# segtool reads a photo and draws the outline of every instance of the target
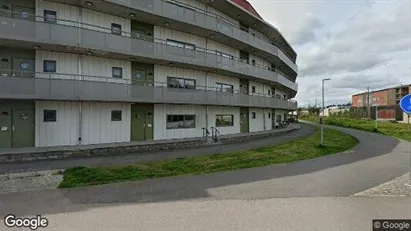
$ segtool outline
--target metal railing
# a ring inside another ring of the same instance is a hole
[[[54,19],[51,21],[47,18],[42,16],[38,16],[30,14],[25,14],[23,16],[17,12],[0,9],[0,16],[23,19],[33,21],[47,23],[86,29],[89,30],[96,31],[109,34],[113,34],[138,40],[150,41],[154,43],[160,44],[185,50],[193,50],[176,45],[173,45],[173,42],[161,39],[156,38],[152,36],[143,35],[139,33],[133,33],[125,31],[119,31],[119,33],[113,33],[112,29],[81,22],[75,21],[66,20],[58,19]],[[216,50],[212,50],[194,45],[194,50],[200,52],[220,56],[225,59],[229,59],[244,63],[250,66],[254,66],[263,69],[270,70],[282,76],[288,80],[294,83],[293,79],[287,76],[282,73],[277,72],[277,70],[265,65],[257,64],[251,64],[238,57]],[[16,15],[20,15],[20,17],[16,17]]]
[[[54,73],[35,72],[8,70],[0,70],[0,98],[7,98],[11,99],[15,98],[28,99],[72,100],[109,101],[175,103],[245,106],[267,107],[296,108],[296,101],[275,99],[270,93],[270,95],[259,93],[248,95],[240,90],[226,91],[219,91],[219,87],[195,85],[195,88],[174,88],[170,87],[170,83],[155,81],[140,81],[132,80],[130,76],[126,76],[126,79],[109,77],[86,75]]]
[[[230,20],[226,18],[210,12],[201,9],[193,6],[191,6],[181,2],[173,0],[163,0],[161,1],[169,3],[171,4],[178,5],[182,6],[187,9],[190,9],[199,13],[219,19],[231,25],[232,26],[245,32],[265,42],[275,46],[284,53],[284,55],[288,57],[295,65],[295,59],[290,57],[290,56],[287,51],[275,42],[270,40],[267,38],[254,33],[250,33],[250,31],[245,29],[238,25],[234,23]]]

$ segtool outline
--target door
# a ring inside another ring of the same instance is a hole
[[[13,148],[24,147],[33,147],[34,145],[34,110],[30,109],[14,109],[12,115],[12,146]]]
[[[272,109],[271,115],[272,123],[272,129],[275,129],[276,127],[276,114],[275,109]]]
[[[248,133],[249,131],[249,112],[248,108],[240,108],[240,132],[243,133]]]
[[[246,80],[240,79],[240,93],[243,94],[248,95],[249,93],[248,89],[249,90],[248,80]]]
[[[132,110],[131,113],[131,140],[134,141],[144,141],[145,139],[145,122],[146,120],[145,115],[145,111],[143,110]]]
[[[11,133],[12,122],[11,117],[11,109],[9,108],[0,108],[0,148],[11,148],[11,142],[12,138]]]
[[[153,132],[154,122],[153,113],[153,109],[152,105],[143,105],[133,104],[132,106],[131,119],[131,140],[133,141],[137,141],[152,140],[153,138]]]
[[[34,63],[35,65],[34,59],[22,58],[13,58],[13,72],[16,77],[24,77],[29,78],[34,77]]]
[[[0,56],[0,75],[3,76],[10,76],[11,72],[11,58],[8,56]]]
[[[14,13],[13,14],[13,18],[17,18],[29,20],[34,20],[35,10],[34,8],[25,7],[21,6],[14,5],[13,8],[13,12],[16,12]]]

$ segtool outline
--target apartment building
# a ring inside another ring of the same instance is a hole
[[[0,148],[39,147],[189,138],[203,136],[205,130],[217,129],[221,135],[262,131],[275,129],[275,125],[285,120],[289,111],[297,109],[297,103],[293,101],[298,89],[296,82],[298,69],[296,63],[297,55],[277,29],[263,20],[247,1],[169,0],[110,1],[92,0],[88,1],[66,0],[0,0]]]
[[[369,102],[370,106],[376,105],[383,106],[389,106],[398,105],[402,97],[411,93],[411,84],[409,85],[403,85],[390,88],[381,89],[381,90],[370,91],[370,95]],[[363,107],[368,106],[368,92],[363,92],[358,94],[352,95],[352,103],[353,107]]]

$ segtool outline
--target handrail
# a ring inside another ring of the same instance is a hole
[[[295,64],[294,59],[290,57],[290,55],[277,43],[257,34],[254,34],[244,30],[238,25],[223,17],[207,11],[201,9],[197,7],[194,7],[184,3],[178,1],[172,0],[162,0],[162,1],[174,4],[176,5],[180,5],[186,8],[189,8],[197,12],[213,17],[217,19],[221,19],[226,22],[235,27],[263,41],[273,45],[277,47],[279,49]]]
[[[115,78],[107,76],[100,76],[77,74],[64,73],[36,72],[16,70],[10,70],[0,69],[0,79],[3,75],[4,77],[25,78],[20,76],[29,74],[33,77],[37,78],[55,80],[55,79],[68,80],[86,81],[93,82],[102,82],[124,84],[131,84],[133,83],[146,86],[163,87],[169,87],[170,83],[166,82],[156,81],[136,80],[120,78]],[[220,92],[228,94],[237,94],[253,96],[270,97],[278,99],[285,100],[281,97],[277,97],[273,94],[268,95],[264,93],[254,93],[244,94],[241,90],[234,89],[231,91],[220,91],[221,88],[211,86],[195,85],[195,89],[193,88],[175,88],[178,89],[184,89],[188,91],[193,90],[199,90]],[[289,98],[287,101],[292,102]]]
[[[31,14],[26,14],[27,19],[17,18],[23,20],[35,21],[41,23],[56,24],[64,26],[68,26],[90,30],[110,34],[112,34],[112,29],[81,22],[68,20],[59,19],[55,19],[56,23],[45,22],[44,20],[48,18]],[[235,60],[246,64],[251,66],[255,66],[262,69],[270,70],[278,74],[277,68],[273,69],[269,66],[258,64],[251,64],[248,62],[246,62],[239,57],[234,56],[229,54],[230,58],[225,57],[225,52],[220,51],[216,50],[212,50],[195,45],[194,50],[200,52],[214,55],[223,57],[222,58]],[[153,37],[154,36],[140,35],[138,37],[134,34],[130,32],[120,31],[120,34],[115,34],[118,36],[128,37],[132,39],[142,40],[173,47],[186,50],[193,50],[193,49],[184,48],[177,45],[172,45],[170,41],[165,40]],[[0,9],[0,13],[10,13],[10,16],[2,14],[0,16],[12,18],[16,18],[11,15],[16,14],[21,14],[18,12]],[[282,74],[287,79],[294,83],[294,80],[291,78]],[[35,20],[30,20],[29,17],[33,17]],[[36,20],[38,19],[43,19],[43,20]]]
[[[220,134],[220,131],[215,127],[211,127],[212,131],[212,138],[216,143],[218,140],[218,134]]]
[[[203,127],[201,128],[203,132],[203,138],[208,137],[208,136],[210,133],[207,128]]]

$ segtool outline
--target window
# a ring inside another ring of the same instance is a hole
[[[122,68],[118,67],[112,67],[112,77],[115,78],[122,78]]]
[[[167,129],[178,129],[191,128],[195,128],[196,126],[196,116],[194,115],[167,115],[167,122],[166,120],[167,126],[166,124]]]
[[[232,115],[216,115],[216,127],[221,127],[234,126],[234,116]]]
[[[197,47],[193,44],[186,43],[174,40],[167,39],[166,44],[171,46],[175,46],[181,48],[193,50],[197,49],[195,48]]]
[[[43,71],[46,72],[56,72],[56,61],[50,60],[44,60],[43,67]]]
[[[252,112],[252,119],[256,119],[256,113],[254,112]]]
[[[222,92],[226,92],[233,93],[234,89],[233,90],[233,85],[225,84],[216,82],[216,91]]]
[[[255,86],[252,86],[252,93],[256,93],[256,89]]]
[[[271,95],[271,90],[268,90],[268,95]]]
[[[43,118],[44,116],[43,121],[46,122],[56,122],[56,118],[57,112],[56,110],[44,110],[43,113]]]
[[[230,59],[234,59],[235,58],[231,55],[217,51],[216,50],[216,54],[223,57]]]
[[[196,89],[196,80],[192,79],[179,78],[173,77],[167,77],[167,79],[168,87],[173,88],[181,88],[192,89]]]
[[[122,119],[122,111],[120,110],[112,110],[111,113],[111,121],[121,121]]]
[[[271,69],[274,73],[276,70],[276,68],[274,64],[271,64]]]
[[[275,98],[280,99],[281,99],[281,95],[280,94],[276,94],[275,97]]]
[[[122,28],[121,25],[113,23],[111,25],[111,30],[112,34],[119,35],[121,35]]]
[[[254,65],[256,65],[256,61],[254,60],[252,60],[252,65],[256,66]]]
[[[268,118],[271,118],[271,113],[268,113]]]
[[[287,98],[286,94],[284,94],[284,98],[282,99],[286,100]]]
[[[44,21],[48,23],[55,23],[57,22],[57,18],[56,11],[54,11],[44,10]]]

